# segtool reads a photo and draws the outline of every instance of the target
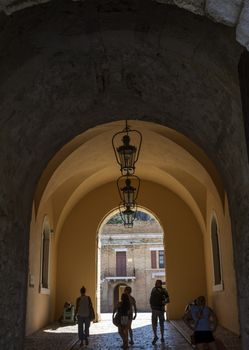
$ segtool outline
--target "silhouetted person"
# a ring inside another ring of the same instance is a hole
[[[196,306],[197,300],[198,299],[193,299],[195,300],[190,301],[186,306],[184,311],[183,320],[192,330],[194,328],[195,322],[193,319],[191,311],[191,309],[195,304]]]
[[[206,301],[204,296],[199,296],[196,300],[196,304],[191,306],[191,313],[194,323],[193,327],[189,326],[194,330],[194,335],[195,343],[198,349],[206,349],[206,344],[208,344],[208,349],[216,350],[217,348],[215,344],[215,340],[212,331],[216,330],[217,324],[217,319],[215,314],[211,308],[206,305]],[[211,320],[213,324],[211,328]]]
[[[130,308],[128,314],[128,329],[130,337],[130,342],[128,342],[132,345],[134,344],[133,337],[133,332],[131,327],[132,321],[133,319],[134,321],[137,315],[137,311],[135,298],[131,295],[132,289],[130,286],[126,286],[124,290],[124,294],[125,292],[129,297],[130,304]]]
[[[75,315],[77,317],[78,321],[78,334],[80,342],[80,346],[84,345],[83,344],[83,340],[87,346],[89,343],[88,339],[89,335],[89,330],[91,319],[91,307],[92,305],[91,298],[85,294],[87,289],[83,286],[80,290],[81,295],[77,298],[76,302],[76,306]]]
[[[129,324],[128,320],[128,316],[130,308],[130,303],[128,294],[124,293],[121,296],[121,301],[114,307],[113,314],[113,319],[116,312],[120,315],[120,322],[118,325],[118,330],[123,342],[122,348],[124,349],[128,349],[128,324]]]
[[[152,289],[150,299],[150,303],[152,311],[152,327],[154,335],[154,340],[153,338],[152,344],[155,345],[158,339],[157,332],[157,328],[158,318],[159,320],[161,336],[161,343],[164,343],[164,323],[165,319],[164,316],[165,310],[165,306],[169,301],[169,297],[168,293],[166,289],[162,287],[162,281],[160,280],[156,280],[155,285],[156,286]]]

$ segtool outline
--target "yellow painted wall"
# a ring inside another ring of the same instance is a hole
[[[34,209],[33,211],[30,229],[29,263],[29,274],[33,276],[34,285],[30,285],[28,280],[28,284],[27,309],[26,314],[26,335],[28,335],[52,322],[54,319],[55,291],[56,287],[55,283],[56,275],[56,256],[55,237],[51,234],[50,247],[50,273],[49,284],[50,294],[42,294],[40,290],[41,272],[41,250],[43,227],[45,215],[48,218],[51,230],[53,227],[53,213],[51,205],[48,203],[42,207],[40,215],[35,219]]]
[[[169,190],[158,185],[144,181],[139,200],[140,204],[153,212],[159,218],[165,233],[167,276],[168,287],[171,298],[171,302],[168,308],[169,318],[178,318],[182,316],[186,303],[197,295],[206,293],[206,286],[203,243],[203,237],[194,215],[183,201]],[[94,190],[83,198],[74,208],[66,220],[59,237],[58,248],[57,292],[56,297],[56,317],[59,315],[66,300],[74,302],[79,293],[79,289],[82,285],[86,286],[88,293],[96,303],[95,297],[96,293],[96,238],[98,226],[105,215],[119,202],[115,182]]]
[[[186,204],[177,196],[169,190],[155,184],[151,184],[143,190],[143,203],[145,207],[152,209],[160,221],[164,230],[165,238],[166,266],[167,284],[171,301],[167,309],[168,318],[177,319],[182,317],[186,304],[197,295],[206,293],[205,267],[204,262],[204,257],[203,236],[199,226],[192,212]]]
[[[168,309],[168,314],[171,319],[181,317],[186,303],[201,294],[207,295],[209,303],[216,311],[221,325],[239,334],[235,276],[233,268],[233,255],[231,235],[231,227],[227,202],[223,211],[222,205],[217,198],[207,194],[207,228],[203,235],[191,210],[179,197],[166,188],[147,181],[143,181],[139,197],[139,204],[152,211],[158,218],[165,233],[165,244],[167,271],[167,283],[171,299]],[[94,190],[85,196],[73,209],[63,225],[61,232],[55,232],[51,239],[51,263],[50,296],[39,293],[40,271],[41,236],[44,216],[48,215],[51,227],[53,228],[53,207],[48,203],[41,208],[37,219],[32,218],[30,236],[30,272],[34,277],[34,287],[28,287],[26,334],[29,334],[57,319],[61,315],[64,302],[68,300],[74,302],[79,293],[79,289],[84,283],[96,306],[96,242],[98,226],[105,215],[119,202],[115,183],[110,183]],[[218,220],[224,290],[217,292],[213,292],[213,275],[211,249],[210,228],[211,218],[214,210]]]
[[[210,195],[208,195],[207,202],[207,231],[205,237],[205,256],[206,266],[208,291],[207,289],[209,303],[215,310],[220,324],[238,334],[240,332],[239,327],[237,303],[237,296],[233,254],[233,249],[230,218],[227,199],[225,199],[225,207],[223,211],[217,199]],[[212,257],[211,234],[211,221],[214,214],[217,220],[220,251],[221,267],[223,285],[223,289],[219,291],[215,291],[213,285],[214,279]]]
[[[209,303],[216,311],[221,324],[235,332],[239,333],[235,273],[233,267],[233,253],[231,227],[228,207],[221,179],[214,166],[202,150],[185,137],[177,132],[157,124],[133,120],[132,124],[143,133],[143,147],[140,161],[136,170],[139,175],[144,174],[149,181],[142,180],[138,203],[154,213],[158,218],[165,233],[165,245],[167,268],[167,279],[171,302],[168,308],[168,313],[171,318],[181,317],[186,303],[200,294],[206,294]],[[97,231],[102,219],[119,203],[116,183],[108,183],[120,175],[111,148],[106,147],[106,143],[124,122],[119,121],[93,128],[75,138],[58,152],[45,170],[39,182],[34,200],[34,207],[30,231],[30,243],[29,266],[30,273],[34,278],[34,286],[28,286],[26,333],[29,334],[58,318],[62,312],[63,305],[66,300],[74,302],[79,293],[79,288],[84,284],[88,288],[88,292],[96,303],[96,243]],[[51,227],[55,232],[51,239],[50,295],[41,294],[39,288],[40,278],[42,225],[46,214],[49,219]],[[218,292],[213,290],[213,273],[210,232],[211,220],[214,211],[218,220],[221,257],[224,289]],[[103,149],[107,150],[104,155],[99,153]]]

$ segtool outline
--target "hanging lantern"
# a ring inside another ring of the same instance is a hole
[[[118,132],[113,136],[112,140],[112,144],[117,162],[120,166],[120,168],[122,175],[129,175],[134,174],[135,168],[135,164],[138,159],[141,147],[142,139],[142,135],[139,131],[135,130],[131,130],[128,125],[126,119],[126,124],[124,130]],[[118,145],[119,142],[122,142],[122,144]],[[134,142],[134,145],[129,143]]]
[[[128,205],[127,207],[122,204],[119,207],[119,209],[120,215],[125,227],[130,228],[134,227],[133,226],[133,223],[136,217],[136,214],[137,210],[132,210]]]
[[[134,208],[135,206],[136,198],[137,200],[140,184],[140,178],[134,175],[130,175],[132,176],[123,176],[119,177],[117,181],[117,185],[120,197],[123,204],[127,207]],[[132,186],[132,181],[135,182],[136,187]]]

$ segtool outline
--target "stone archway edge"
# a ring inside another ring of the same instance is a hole
[[[236,38],[238,42],[249,50],[249,0],[156,0],[158,3],[175,5],[198,15],[206,16],[215,22],[222,23],[228,26],[236,26]],[[51,1],[49,0],[19,0],[18,2],[15,0],[0,0],[0,11],[3,11],[7,16],[17,11],[30,7]],[[71,0],[74,1],[79,1],[83,2],[85,0]]]

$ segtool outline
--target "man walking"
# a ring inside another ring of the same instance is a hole
[[[162,281],[160,280],[156,280],[155,285],[156,286],[152,289],[150,299],[150,303],[152,311],[152,327],[154,335],[154,340],[153,338],[152,344],[155,345],[158,339],[157,332],[157,328],[158,318],[159,320],[161,336],[161,343],[164,343],[164,318],[165,306],[169,301],[169,297],[168,293],[166,289],[162,287]]]
[[[80,342],[80,346],[83,346],[83,340],[85,340],[86,347],[89,343],[88,339],[89,335],[89,330],[91,319],[91,314],[92,302],[90,297],[86,295],[86,288],[83,286],[80,290],[80,297],[77,298],[76,303],[75,317],[79,318],[78,319],[78,334]]]

